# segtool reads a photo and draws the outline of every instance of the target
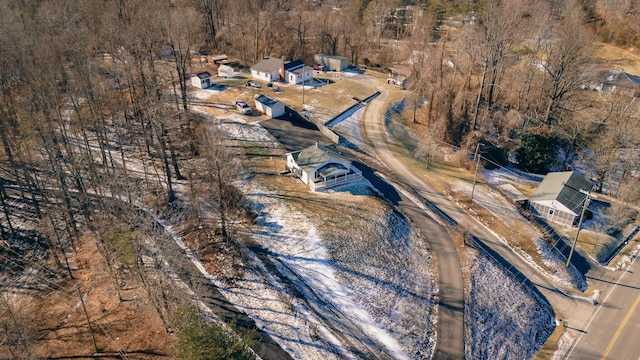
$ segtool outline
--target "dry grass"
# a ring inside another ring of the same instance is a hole
[[[597,64],[608,69],[617,68],[633,74],[640,74],[640,57],[636,52],[630,51],[613,46],[609,44],[599,43],[596,46],[596,50],[594,56]]]
[[[396,139],[395,148],[397,156],[408,168],[436,191],[453,197],[464,210],[471,214],[484,224],[502,237],[511,247],[520,249],[530,255],[534,262],[546,270],[553,271],[544,262],[536,246],[528,235],[531,231],[528,224],[516,221],[511,224],[506,224],[488,210],[471,201],[467,194],[458,193],[452,189],[451,183],[462,181],[469,184],[473,182],[474,173],[467,169],[439,159],[431,160],[427,169],[424,162],[408,154],[400,140]],[[534,193],[535,188],[523,185],[519,185],[518,189],[528,196]],[[419,124],[408,124],[417,131],[423,131],[424,126]],[[487,186],[478,177],[477,189]]]
[[[102,353],[112,353],[125,352],[130,359],[152,359],[169,356],[168,351],[171,338],[165,331],[160,318],[150,305],[146,292],[136,281],[131,281],[122,293],[125,302],[120,302],[106,268],[92,238],[85,238],[79,245],[74,259],[79,268],[73,272],[76,279],[50,286],[56,291],[50,290],[38,292],[30,291],[14,293],[14,302],[20,305],[19,311],[26,321],[22,325],[29,329],[29,349],[35,358],[82,357],[90,358],[95,351],[76,289],[77,284],[85,295],[85,304],[94,329],[97,345]],[[13,358],[6,344],[0,347],[0,358]]]
[[[328,82],[327,85],[312,88],[306,85],[304,93],[304,103],[314,108],[313,112],[331,117],[336,115],[356,103],[352,97],[365,98],[376,92],[375,87],[366,82],[356,79],[351,79],[347,76],[334,77],[334,73],[326,73],[313,76],[317,79]],[[253,107],[253,97],[259,94],[264,94],[283,103],[288,106],[298,111],[302,111],[302,86],[289,84],[276,84],[283,91],[277,92],[263,83],[261,89],[246,87],[245,83],[249,80],[257,81],[249,75],[243,74],[230,79],[216,79],[215,83],[230,86],[223,91],[212,95],[205,100],[209,103],[223,105],[219,109],[208,107],[205,111],[212,115],[221,115],[229,111],[223,107],[233,105],[235,100],[242,100],[247,101],[249,105]]]
[[[554,354],[558,349],[558,344],[565,330],[565,326],[556,326],[552,334],[548,337],[546,341],[536,355],[534,359],[537,360],[543,360],[552,358]]]

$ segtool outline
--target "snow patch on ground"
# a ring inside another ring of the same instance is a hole
[[[326,306],[332,307],[345,316],[373,341],[382,345],[393,358],[408,358],[398,341],[357,302],[357,295],[352,288],[352,284],[347,285],[340,281],[323,241],[318,234],[312,220],[275,202],[271,202],[267,197],[250,199],[264,206],[260,215],[260,228],[255,235],[257,241],[268,250],[270,255],[280,266],[283,273],[287,273],[303,292],[312,291],[307,298],[314,296]],[[293,349],[298,355],[309,351],[308,347],[300,347],[300,344],[286,341],[284,347]],[[312,358],[325,357],[332,354],[314,353],[299,358]],[[282,339],[290,338],[296,334],[279,335],[275,337]],[[242,298],[233,299],[242,303]],[[253,191],[252,193],[265,193],[262,191]],[[316,325],[321,328],[326,326],[322,324]],[[318,332],[314,337],[321,337]],[[331,340],[323,338],[322,342]],[[329,329],[324,330],[331,333]]]
[[[437,290],[432,277],[433,266],[429,249],[421,249],[416,245],[404,244],[414,241],[409,224],[395,213],[387,219],[388,223],[367,226],[382,232],[377,240],[385,243],[377,253],[383,259],[374,264],[377,257],[367,258],[367,248],[344,253],[362,237],[369,238],[374,235],[360,232],[358,237],[335,239],[324,239],[325,234],[320,235],[314,224],[318,221],[291,209],[248,177],[242,181],[250,194],[249,199],[259,210],[259,226],[251,236],[268,253],[268,260],[258,254],[250,252],[248,256],[255,266],[250,267],[243,277],[230,286],[215,278],[211,279],[229,300],[248,314],[285,349],[296,359],[339,358],[357,358],[352,348],[355,334],[370,347],[394,358],[429,357],[435,345],[434,324],[436,320],[434,296]],[[220,121],[220,129],[233,139],[277,145],[263,128],[257,125]],[[320,196],[340,198],[373,193],[366,183],[358,185],[347,185],[328,191]],[[404,266],[403,254],[396,253],[392,244],[396,244],[410,259],[417,271]],[[340,314],[327,323],[326,314]],[[276,276],[268,266],[275,267],[281,275]],[[395,270],[389,270],[389,263],[398,263]],[[422,317],[415,319],[416,313]],[[370,221],[363,218],[364,224]]]
[[[342,135],[355,145],[362,148],[365,144],[362,138],[361,130],[359,124],[360,120],[364,114],[366,110],[366,106],[364,106],[354,112],[331,128]]]
[[[558,342],[558,349],[554,353],[551,360],[561,360],[565,358],[567,353],[570,349],[572,345],[576,338],[574,334],[566,330],[565,330],[560,338]]]
[[[233,121],[221,122],[221,129],[230,139],[248,142],[261,142],[269,144],[273,147],[278,146],[278,142],[271,138],[268,131],[259,125]]]
[[[466,346],[466,357],[470,359],[524,359],[531,358],[539,350],[556,326],[555,317],[552,309],[545,304],[539,302],[533,294],[521,284],[515,281],[501,268],[483,254],[480,254],[471,261],[470,269],[472,288],[470,295],[471,299],[465,307],[465,318],[468,324],[465,328]]]
[[[639,256],[640,252],[640,243],[639,245],[635,247],[632,251],[629,252],[629,254],[623,255],[620,260],[616,263],[615,268],[617,270],[621,270],[625,269]]]

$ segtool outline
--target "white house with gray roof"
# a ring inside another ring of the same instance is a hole
[[[263,80],[269,82],[280,81],[280,71],[283,64],[283,60],[278,58],[265,58],[259,62],[251,67],[251,76],[256,79]]]
[[[541,217],[554,222],[569,226],[574,226],[577,222],[581,212],[583,204],[587,196],[584,192],[589,192],[592,187],[591,183],[573,171],[566,172],[556,172],[547,174],[534,193],[529,200],[531,208]]]
[[[300,151],[291,152],[286,154],[287,158],[287,168],[297,176],[314,191],[334,187],[340,185],[359,182],[363,179],[361,171],[354,167],[351,162],[344,157],[338,150],[334,144],[326,145],[321,145],[317,144]]]

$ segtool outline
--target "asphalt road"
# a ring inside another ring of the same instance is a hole
[[[356,161],[355,165],[363,172],[363,176],[369,180],[385,197],[389,202],[411,219],[414,224],[428,241],[437,258],[439,277],[439,289],[438,338],[435,351],[434,359],[460,359],[464,357],[463,320],[464,301],[462,273],[456,249],[446,230],[410,199],[376,174],[374,170],[363,164]],[[289,151],[299,150],[318,141],[323,144],[331,142],[320,133],[315,126],[286,118],[261,121],[261,125],[265,128]],[[377,351],[358,335],[357,329],[346,329],[353,338],[359,338],[363,345],[357,345],[364,352],[368,352],[376,358],[383,358],[388,357],[383,353]],[[332,318],[321,309],[316,309],[322,316]],[[336,324],[340,324],[344,319],[337,319]],[[356,345],[354,339],[349,342]]]
[[[561,288],[537,269],[517,254],[485,227],[450,200],[430,187],[417,176],[407,169],[394,155],[387,144],[388,140],[383,124],[383,116],[386,109],[381,108],[388,97],[387,92],[381,87],[382,95],[370,104],[365,115],[365,125],[366,133],[380,160],[410,187],[451,218],[488,248],[507,267],[513,267],[515,273],[532,285],[549,301],[559,319],[568,321],[568,332],[577,338],[564,358],[573,359],[629,359],[640,360],[640,344],[638,333],[640,321],[640,265],[635,264],[630,270],[621,277],[619,272],[612,272],[594,264],[582,257],[588,264],[579,268],[589,280],[591,289],[601,291],[600,304],[595,305],[576,289]],[[436,355],[442,355],[440,345],[449,328],[440,329]],[[442,262],[457,261],[446,257],[440,258],[435,245],[434,251],[438,257],[438,266],[446,267]],[[448,320],[446,312],[439,320],[440,326],[447,321],[457,322],[457,318]],[[446,268],[453,268],[453,263]],[[475,191],[482,191],[481,187]]]
[[[464,337],[463,333],[464,303],[464,288],[461,267],[456,247],[444,228],[427,215],[425,211],[404,197],[404,195],[400,195],[397,206],[410,217],[418,227],[429,242],[437,261],[438,270],[439,302],[438,335],[433,359],[460,359],[464,357]],[[383,119],[385,111],[384,105],[388,97],[388,93],[383,90],[380,96],[369,103],[365,115],[365,125],[366,135],[380,160],[403,179],[410,179],[415,178],[394,156],[388,145]]]
[[[625,272],[612,273],[617,276],[608,276],[597,279],[592,277],[591,281],[606,288],[601,297],[602,302],[593,313],[589,320],[587,325],[580,329],[576,329],[577,337],[571,349],[567,354],[566,359],[589,359],[636,360],[640,359],[640,263],[636,260]],[[573,324],[569,323],[570,329]]]

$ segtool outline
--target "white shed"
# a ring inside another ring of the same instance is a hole
[[[285,114],[285,108],[283,104],[271,98],[270,98],[263,94],[261,94],[255,98],[255,105],[257,110],[267,115],[271,118],[274,118]]]
[[[223,64],[218,67],[218,77],[228,78],[232,78],[234,75],[234,70],[232,67]]]
[[[203,89],[207,88],[211,86],[211,74],[208,72],[201,72],[191,77],[191,82],[192,86]]]

